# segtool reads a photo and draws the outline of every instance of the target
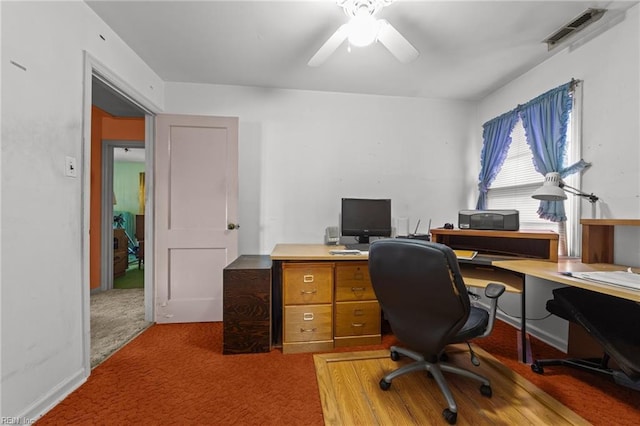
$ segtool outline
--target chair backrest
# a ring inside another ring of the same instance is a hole
[[[369,252],[369,269],[373,287],[384,314],[397,338],[412,349],[430,357],[437,356],[446,345],[465,323],[469,315],[470,309],[469,297],[460,272],[456,256],[449,247],[441,244],[419,240],[405,239],[385,239],[372,242]]]

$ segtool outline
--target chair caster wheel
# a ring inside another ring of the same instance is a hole
[[[380,388],[385,391],[390,389],[391,385],[391,382],[387,382],[384,378],[380,380],[379,385]]]
[[[455,424],[457,420],[457,413],[453,412],[449,409],[448,408],[444,410],[443,411],[443,416],[446,421],[450,424]]]
[[[537,361],[532,364],[531,363],[531,367],[532,371],[538,374],[542,374],[544,373],[544,369]]]
[[[492,389],[490,385],[484,385],[484,384],[480,386],[480,392],[483,396],[491,398],[492,396]]]
[[[390,354],[390,356],[391,360],[396,361],[398,361],[400,359],[400,355],[399,353],[395,351],[391,351]]]

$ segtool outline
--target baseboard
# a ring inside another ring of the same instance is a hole
[[[86,382],[88,376],[84,368],[83,368],[64,381],[55,386],[49,393],[29,406],[23,413],[15,416],[19,418],[36,420],[40,418],[63,400],[70,394]]]
[[[567,339],[563,339],[550,333],[545,330],[540,329],[533,325],[527,324],[527,332],[531,335],[535,337],[545,343],[565,353],[567,352],[567,346],[568,344]]]

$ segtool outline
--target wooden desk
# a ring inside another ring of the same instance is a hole
[[[281,337],[283,353],[309,352],[330,350],[336,347],[375,344],[381,343],[381,312],[370,281],[366,254],[348,255],[331,255],[330,250],[345,248],[341,246],[329,246],[318,244],[278,244],[270,255],[273,262],[274,304],[279,303],[273,310],[274,324],[274,336]]]
[[[320,260],[324,261],[328,260],[332,261],[337,260],[364,260],[368,259],[368,254],[356,255],[332,255],[329,251],[334,250],[346,249],[346,247],[338,245],[308,244],[277,244],[270,255],[272,260],[281,261],[303,261]]]
[[[517,258],[532,258],[556,262],[558,258],[558,245],[559,237],[557,233],[550,231],[524,230],[516,231],[476,230],[446,229],[431,229],[432,240],[449,246],[455,249],[473,250],[483,254],[498,256],[509,256]]]
[[[521,314],[519,336],[519,351],[521,360],[526,363],[529,359],[526,325],[526,307],[525,274],[518,271],[500,268],[495,266],[494,259],[519,259],[528,258],[539,259],[553,265],[558,261],[558,248],[559,234],[550,231],[530,230],[511,231],[444,229],[439,228],[430,230],[433,241],[447,245],[455,249],[472,250],[480,253],[471,261],[459,260],[461,269],[465,282],[472,287],[475,279],[504,283],[507,287],[507,291],[519,293],[521,301]]]
[[[640,302],[640,292],[599,283],[564,275],[560,272],[581,272],[626,270],[627,268],[619,265],[599,263],[592,263],[588,264],[581,262],[577,259],[564,259],[556,263],[533,260],[513,260],[495,261],[491,263],[498,268],[536,277],[542,279],[558,283],[582,288],[600,293]],[[640,269],[636,268],[632,268],[633,272],[639,273]]]
[[[368,260],[368,253],[363,254],[333,255],[329,251],[345,249],[345,246],[330,246],[318,244],[277,244],[271,254],[271,259],[275,261],[347,261]],[[467,286],[484,288],[491,282],[496,282],[495,275],[482,278],[477,275],[463,277]],[[486,258],[479,256],[477,261],[461,261],[461,265],[466,264],[479,266],[479,269],[493,271],[491,267],[492,259]],[[507,292],[518,293],[522,292],[521,286],[517,280],[516,281],[506,278],[507,282],[499,281],[502,284],[504,284]]]
[[[344,246],[329,246],[317,244],[278,244],[271,253],[273,264],[273,332],[275,343],[282,343],[284,353],[326,350],[336,347],[379,343],[381,339],[380,309],[371,286],[368,269],[368,254],[330,254],[331,250],[344,249]],[[469,274],[463,279],[468,286],[484,288],[491,282],[499,282],[497,276],[505,277],[509,283],[504,283],[508,292],[521,293],[520,280],[508,279],[516,275],[492,267],[486,260],[479,273],[473,276]],[[311,319],[323,319],[321,324],[311,326],[295,319],[302,311]],[[303,289],[305,277],[315,284],[307,289]],[[326,330],[334,330],[328,334],[320,332]],[[486,279],[483,274],[489,274]]]
[[[534,260],[507,260],[491,262],[495,267],[521,274],[525,276],[527,275],[557,283],[581,288],[600,293],[635,301],[640,303],[640,292],[563,275],[562,272],[581,272],[627,270],[624,266],[599,263],[584,263],[577,259],[562,259],[557,263]],[[602,349],[593,350],[593,340],[582,328],[569,322],[568,353],[572,357],[584,358],[593,357]],[[635,273],[640,272],[639,268],[631,268]],[[523,358],[523,362],[527,362],[527,358]]]

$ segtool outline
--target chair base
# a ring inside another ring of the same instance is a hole
[[[485,377],[470,371],[445,362],[438,361],[434,362],[427,361],[422,354],[408,349],[395,346],[390,347],[391,357],[394,361],[399,359],[399,355],[403,355],[416,361],[399,368],[384,376],[380,383],[381,389],[385,390],[389,389],[393,380],[398,377],[416,371],[426,371],[432,375],[441,391],[447,402],[448,408],[443,411],[443,415],[450,424],[454,424],[457,419],[457,405],[449,387],[442,372],[453,373],[481,382],[480,391],[483,396],[491,397],[492,393],[490,381]]]
[[[611,377],[616,383],[630,388],[636,390],[640,391],[640,380],[634,381],[621,371],[611,369],[608,366],[609,357],[605,354],[602,358],[594,358],[584,359],[576,358],[554,359],[544,359],[534,361],[531,365],[532,371],[538,374],[544,374],[544,366],[565,366],[604,375]]]

